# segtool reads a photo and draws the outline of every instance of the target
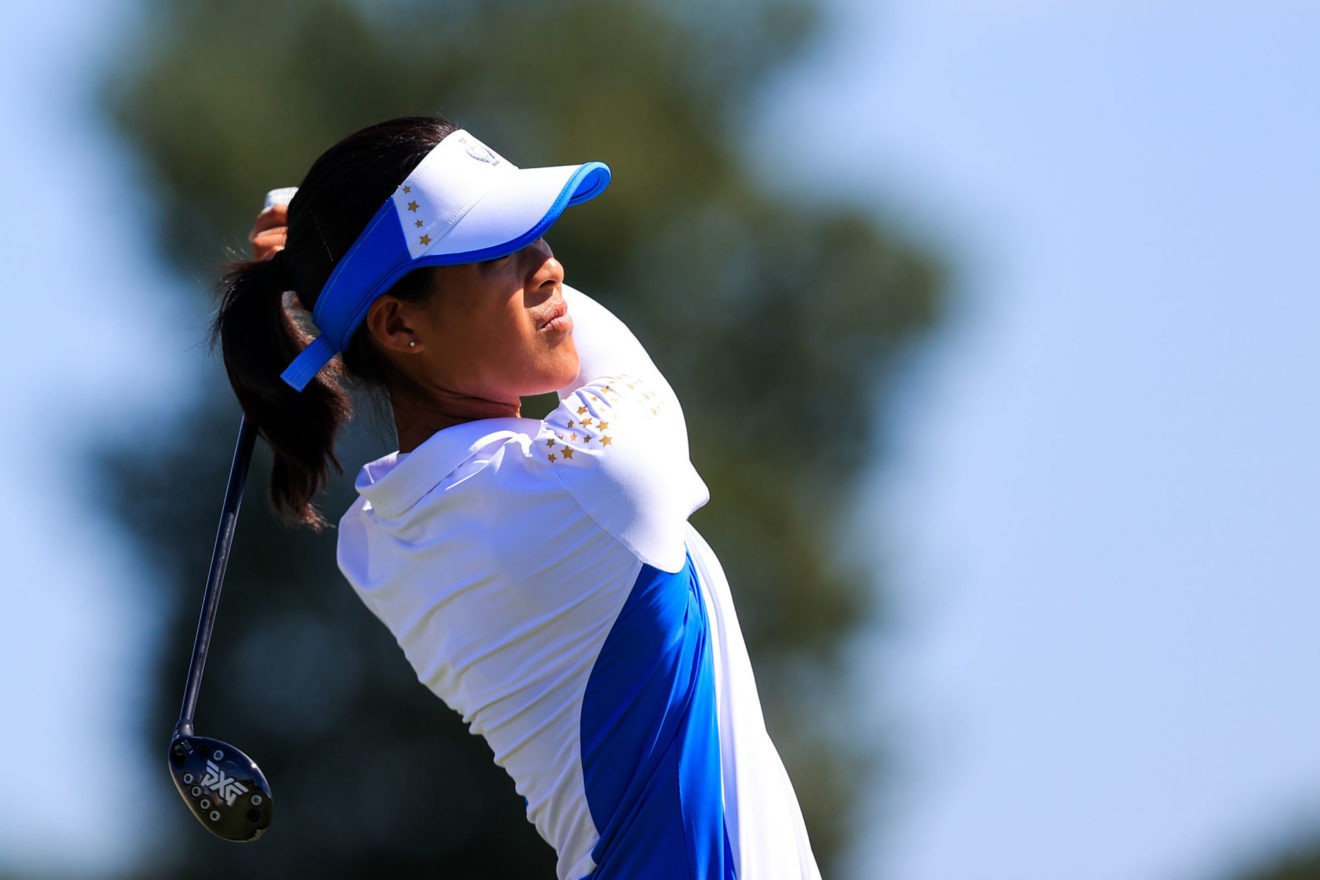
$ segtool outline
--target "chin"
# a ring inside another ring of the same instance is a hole
[[[536,359],[523,362],[530,368],[521,378],[519,396],[532,396],[559,390],[568,386],[576,380],[580,367],[580,361],[576,350],[569,341],[568,345],[560,345],[549,351],[542,351]]]
[[[580,361],[575,348],[570,345],[569,349],[563,356],[556,359],[556,368],[554,382],[550,390],[556,390],[567,386],[575,380],[580,368]]]
[[[578,361],[574,356],[571,365],[558,363],[546,365],[546,368],[537,370],[534,377],[526,377],[519,391],[519,396],[528,397],[557,391],[568,386],[576,379],[578,372]]]

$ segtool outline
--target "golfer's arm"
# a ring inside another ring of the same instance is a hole
[[[678,571],[685,562],[686,518],[709,499],[708,491],[690,462],[685,420],[672,391],[632,332],[605,308],[580,292],[564,289],[581,366],[576,388],[562,391],[560,405],[548,415],[529,453],[548,468],[591,519],[647,564],[668,572]]]
[[[579,374],[569,386],[560,390],[560,398],[565,397],[573,391],[594,380],[626,375],[640,378],[658,395],[673,401],[673,392],[641,344],[626,325],[599,303],[580,291],[564,286],[564,296],[568,306],[568,312],[574,323],[573,336],[580,362]]]

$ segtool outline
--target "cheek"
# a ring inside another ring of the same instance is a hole
[[[525,315],[507,312],[499,315],[487,313],[476,323],[467,325],[455,341],[456,351],[461,351],[461,360],[454,366],[471,379],[481,393],[493,396],[534,394],[560,387],[555,382],[565,371],[563,346],[549,347],[545,338],[537,332]],[[576,367],[576,353],[574,349],[566,354]]]
[[[538,331],[529,313],[512,301],[495,308],[456,309],[436,324],[443,349],[443,371],[451,380],[445,383],[484,396],[518,395],[525,396],[556,390],[570,384],[579,372],[579,356],[572,336],[549,336]]]

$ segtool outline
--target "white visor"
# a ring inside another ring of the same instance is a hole
[[[610,182],[610,169],[602,163],[525,169],[512,165],[465,130],[457,130],[443,139],[420,163],[378,211],[333,271],[314,306],[312,319],[322,334],[286,368],[281,378],[299,391],[339,352],[345,349],[372,302],[408,272],[418,267],[479,262],[515,252],[540,239],[567,207],[598,196]]]

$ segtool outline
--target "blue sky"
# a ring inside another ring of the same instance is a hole
[[[898,609],[897,638],[870,651],[869,665],[886,689],[878,721],[907,761],[885,808],[892,822],[858,854],[858,878],[1201,878],[1280,842],[1308,817],[1320,828],[1320,709],[1317,705],[1317,436],[1317,251],[1320,130],[1312,100],[1320,81],[1320,7],[1302,3],[1076,2],[916,0],[873,5],[851,0],[833,36],[776,95],[771,106],[800,123],[801,147],[819,159],[819,184],[876,198],[889,215],[950,247],[958,267],[956,307],[948,331],[923,355],[904,389],[895,456],[875,482],[873,528],[886,530]]]
[[[858,688],[901,762],[851,867],[854,880],[1009,880],[1203,878],[1277,843],[1308,819],[1320,826],[1317,546],[1320,410],[1316,405],[1320,123],[1312,106],[1320,81],[1320,7],[1300,2],[957,0],[836,0],[836,17],[817,47],[770,90],[763,108],[766,164],[789,157],[802,185],[860,197],[948,251],[956,268],[955,302],[944,332],[915,359],[902,391],[887,469],[873,477],[856,532],[884,545],[895,613],[893,634],[859,644]],[[127,737],[153,624],[146,571],[90,507],[76,454],[89,438],[170,426],[170,405],[204,369],[201,322],[152,259],[137,171],[99,126],[84,85],[130,8],[124,1],[9,5],[0,15],[0,103],[22,132],[1,144],[11,319],[2,327],[10,428],[0,440],[14,500],[3,513],[8,613],[0,617],[0,676],[13,712],[0,744],[25,770],[0,777],[0,866],[85,876],[158,845],[151,824],[162,767],[137,765]]]
[[[170,429],[170,400],[200,374],[201,314],[188,314],[168,289],[179,284],[156,265],[143,229],[151,207],[135,182],[134,170],[98,124],[88,80],[123,21],[126,3],[7,4],[0,12],[0,105],[10,126],[0,148],[0,183],[8,209],[0,219],[9,319],[0,326],[0,350],[5,374],[7,427],[0,444],[11,494],[3,513],[5,612],[0,618],[0,684],[10,709],[0,741],[8,762],[0,781],[0,873],[11,867],[61,876],[98,876],[99,865],[119,863],[163,843],[150,835],[151,817],[161,808],[155,781],[164,765],[140,766],[137,747],[129,740],[155,621],[149,596],[157,586],[102,514],[88,489],[86,449],[95,437],[132,439],[130,431]]]

